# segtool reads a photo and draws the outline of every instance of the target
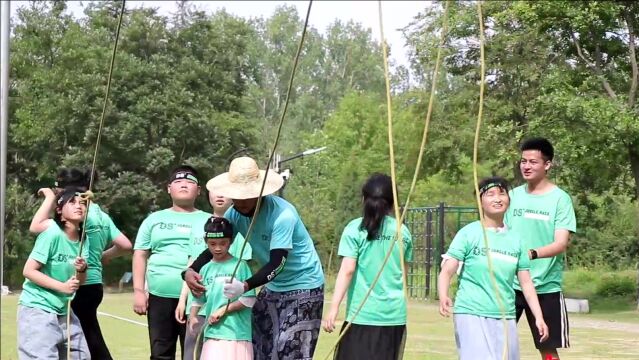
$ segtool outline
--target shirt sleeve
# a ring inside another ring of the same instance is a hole
[[[134,250],[149,250],[151,247],[151,232],[152,228],[151,223],[148,216],[141,224],[137,234],[134,246]]]
[[[44,232],[40,233],[37,237],[33,248],[28,258],[35,260],[43,265],[47,263],[50,258],[52,246],[57,240],[57,236],[59,236],[60,230],[58,226],[54,223],[49,226]]]
[[[413,245],[412,236],[408,228],[404,225],[402,225],[402,229],[405,247],[404,248],[404,258],[406,262],[411,262],[413,258]]]
[[[240,258],[240,251],[245,240],[245,239],[240,233],[236,233],[233,243],[231,245],[229,252],[235,257]],[[252,259],[252,249],[251,244],[247,242],[245,246],[244,250],[241,255],[241,259],[247,261]]]
[[[517,271],[528,270],[530,269],[530,260],[528,254],[528,250],[523,248],[523,245],[520,250],[520,255],[518,260],[518,264]]]
[[[557,210],[555,218],[555,229],[565,229],[571,232],[576,232],[576,218],[571,198],[568,194],[564,194],[559,200]]]
[[[347,257],[357,259],[359,255],[359,250],[360,246],[359,242],[361,236],[357,226],[354,226],[352,222],[345,228],[343,232],[339,243],[338,252],[338,256]]]
[[[468,237],[467,232],[463,227],[455,236],[451,244],[448,249],[447,254],[451,257],[460,261],[465,261],[468,251],[469,244],[468,243]]]
[[[275,220],[272,231],[270,246],[270,250],[277,249],[282,249],[291,250],[293,243],[293,234],[298,219],[291,211],[285,211]]]
[[[106,233],[108,241],[112,241],[115,239],[119,236],[120,236],[121,232],[117,227],[109,215],[103,212],[104,220],[104,225],[106,229]]]

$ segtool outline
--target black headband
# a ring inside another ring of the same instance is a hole
[[[194,182],[197,184],[199,183],[197,178],[192,172],[188,171],[179,171],[172,175],[172,176],[169,182],[170,183],[177,180],[182,179],[186,179]]]
[[[503,189],[506,189],[503,184],[496,182],[491,182],[483,186],[479,189],[480,197],[483,196],[484,193],[490,189],[495,187],[499,187]]]

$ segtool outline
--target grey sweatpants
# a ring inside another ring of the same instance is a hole
[[[18,356],[20,360],[33,359],[57,359],[55,360],[67,359],[67,316],[48,312],[38,308],[33,308],[19,305],[17,319],[18,337]],[[81,326],[77,317],[71,311],[70,327],[71,345],[71,360],[89,360],[91,357]]]
[[[185,336],[183,355],[183,360],[195,360],[194,353],[197,351],[198,356],[202,354],[203,340],[204,336],[200,334],[207,318],[205,316],[197,315],[199,320],[197,324],[193,328],[193,333],[190,332],[187,323],[187,328]]]
[[[504,320],[473,315],[465,314],[454,314],[455,335],[455,339],[460,360],[500,360],[504,359],[503,352],[506,351],[506,359],[511,360],[519,360],[519,346],[516,322],[513,318],[505,321],[507,329],[507,344],[506,341],[506,334],[504,331]]]

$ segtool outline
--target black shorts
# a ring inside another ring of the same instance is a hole
[[[569,340],[569,326],[567,312],[563,295],[561,292],[538,294],[538,298],[545,322],[549,330],[549,336],[547,340],[542,343],[538,342],[540,337],[535,324],[535,319],[528,305],[522,292],[515,289],[516,297],[516,318],[518,322],[525,309],[526,315],[536,348],[542,350],[547,350],[570,347]]]

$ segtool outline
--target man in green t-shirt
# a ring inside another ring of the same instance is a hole
[[[152,213],[140,225],[134,246],[133,265],[134,311],[140,315],[147,314],[151,352],[151,359],[175,359],[177,340],[180,340],[181,348],[184,348],[185,325],[177,321],[174,314],[179,301],[182,286],[181,271],[187,267],[189,254],[191,247],[189,241],[192,227],[196,224],[203,224],[211,215],[195,208],[195,201],[200,192],[197,170],[189,166],[180,166],[172,171],[168,184],[167,190],[172,200],[172,207]]]
[[[569,243],[571,233],[576,232],[576,219],[570,196],[548,179],[547,174],[552,166],[554,151],[552,144],[545,138],[531,138],[521,143],[520,171],[526,183],[510,191],[511,204],[506,215],[505,221],[520,237],[523,247],[527,249],[530,260],[530,271],[538,296],[545,321],[549,328],[550,337],[544,342],[540,342],[533,315],[527,305],[518,282],[515,280],[516,298],[516,315],[518,320],[525,310],[536,347],[544,360],[548,354],[558,359],[557,349],[569,347],[568,319],[563,295],[561,291],[565,252]]]

